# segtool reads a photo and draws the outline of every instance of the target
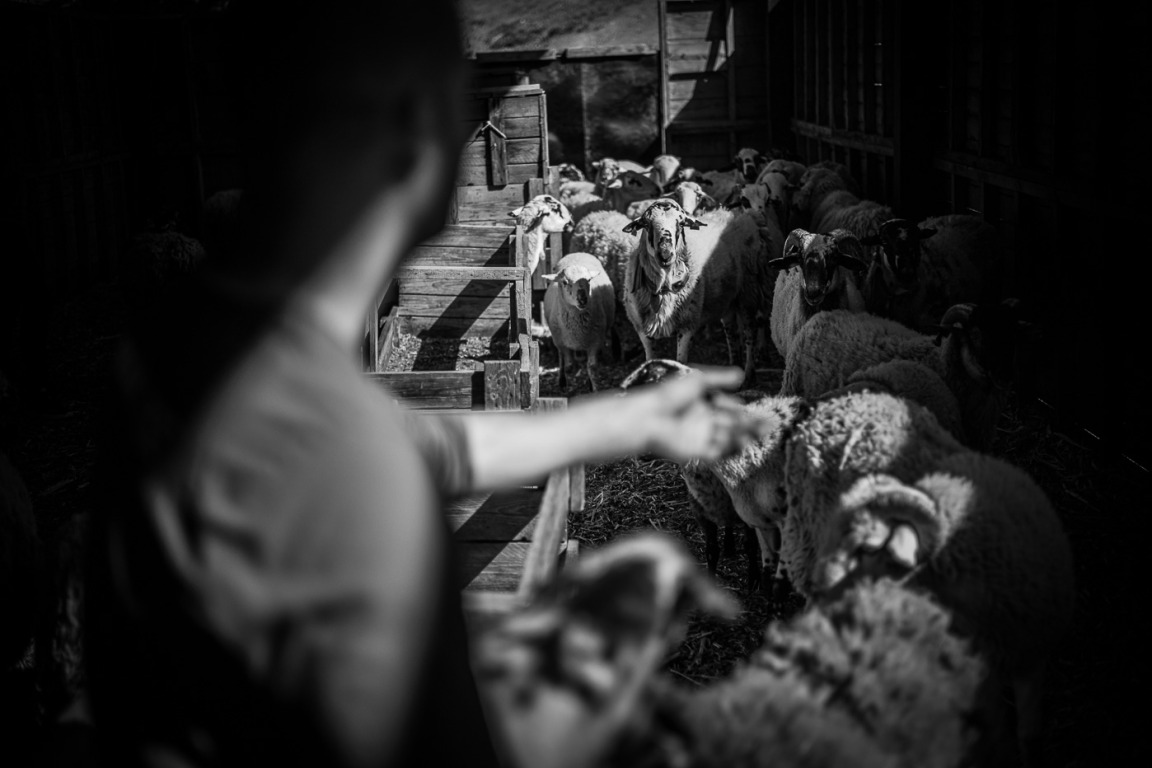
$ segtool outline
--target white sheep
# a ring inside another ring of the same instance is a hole
[[[559,355],[559,385],[563,388],[567,386],[567,370],[573,361],[572,351],[584,351],[587,356],[587,372],[592,391],[599,389],[595,374],[598,364],[597,356],[606,339],[611,335],[615,353],[619,356],[619,342],[614,329],[616,301],[615,293],[609,277],[596,257],[588,253],[571,253],[561,258],[555,273],[542,276],[549,284],[545,294],[543,306],[544,318]]]
[[[715,210],[719,208],[717,201],[703,190],[698,183],[690,181],[681,181],[671,186],[661,197],[674,199],[691,215],[701,214],[711,210]],[[649,201],[644,201],[649,205]]]
[[[854,372],[891,360],[909,360],[929,367],[946,382],[959,404],[964,438],[973,448],[986,449],[991,443],[997,419],[1006,401],[1018,320],[1012,302],[989,306],[956,305],[941,318],[941,336],[924,335],[897,322],[862,313],[834,310],[820,313],[808,320],[795,336],[786,355],[781,394],[817,397],[842,386]]]
[[[764,246],[755,222],[750,216],[715,210],[698,219],[691,218],[678,203],[670,199],[661,199],[649,207],[642,216],[623,227],[628,233],[646,232],[629,258],[625,277],[624,300],[626,312],[644,345],[646,361],[654,359],[652,339],[671,336],[677,337],[677,362],[686,363],[693,335],[704,321],[721,320],[728,341],[729,359],[735,365],[735,347],[732,341],[732,324],[739,327],[745,345],[745,382],[750,384],[754,378],[755,317],[768,295],[768,272],[763,254]]]
[[[948,433],[927,409],[901,397],[861,391],[818,402],[807,417],[794,423],[786,448],[784,485],[788,509],[782,533],[781,558],[793,583],[802,594],[817,599],[843,588],[848,582],[862,577],[891,576],[929,593],[954,612],[958,625],[1013,687],[1016,698],[1020,746],[1026,758],[1036,749],[1042,717],[1040,702],[1045,667],[1071,623],[1075,591],[1070,543],[1047,496],[1025,472],[999,459],[968,449]]]
[[[854,587],[837,600],[811,609],[794,618],[769,625],[761,649],[722,678],[695,689],[673,684],[669,678],[654,678],[648,698],[652,712],[639,716],[615,765],[642,764],[704,768],[734,766],[792,766],[796,768],[900,767],[933,768],[996,764],[1005,756],[1004,707],[996,696],[996,678],[966,640],[953,632],[950,613],[931,598],[884,579]]]
[[[830,309],[845,309],[860,313],[866,308],[853,274],[866,270],[863,248],[853,234],[841,229],[828,234],[814,234],[801,229],[794,229],[784,242],[782,256],[769,262],[769,266],[779,270],[773,291],[769,322],[772,341],[781,355],[786,359],[797,334],[814,315]]]
[[[800,181],[807,169],[805,165],[797,161],[778,158],[770,161],[763,167],[756,179],[756,183],[763,183],[770,173],[783,173],[788,183],[799,187]]]
[[[999,299],[1001,272],[1007,261],[1006,244],[996,229],[979,217],[963,214],[929,217],[918,224],[902,219],[891,219],[882,223],[874,236],[861,240],[866,246],[878,246],[862,288],[869,312],[896,320],[918,330],[928,330],[948,307],[964,302],[987,303]]]
[[[560,184],[557,197],[570,211],[582,203],[592,199],[602,199],[596,191],[596,186],[594,182],[581,180],[579,181],[565,181]]]
[[[596,257],[608,275],[613,284],[618,297],[622,297],[628,260],[635,249],[638,241],[637,235],[625,232],[623,228],[632,221],[627,216],[613,210],[592,211],[579,220],[572,231],[569,251],[589,253]]]
[[[557,166],[557,176],[566,181],[586,181],[585,174],[576,166],[570,163],[562,163]]]
[[[680,167],[681,158],[677,156],[668,154],[663,154],[658,156],[654,159],[649,171],[649,177],[655,182],[663,188],[672,181]]]
[[[572,229],[572,217],[567,208],[556,198],[550,195],[544,194],[535,197],[524,205],[509,212],[523,232],[522,244],[526,254],[529,275],[534,274],[542,258],[549,235],[553,233],[562,233]]]

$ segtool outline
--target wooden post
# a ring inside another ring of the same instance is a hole
[[[486,138],[488,149],[489,183],[493,186],[505,186],[507,182],[507,155],[505,138],[501,134],[504,130],[504,98],[497,96],[488,98],[488,119],[492,126],[486,132]]]
[[[521,600],[530,600],[539,590],[553,579],[557,571],[561,552],[567,539],[567,525],[570,506],[570,474],[568,468],[561,468],[549,476],[526,557],[517,595]],[[564,410],[567,406],[567,398],[539,398],[535,410],[543,411]]]
[[[519,410],[521,406],[520,379],[520,360],[490,360],[484,362],[484,410]]]

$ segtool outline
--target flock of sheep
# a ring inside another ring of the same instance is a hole
[[[573,351],[587,351],[591,388],[599,388],[593,371],[621,306],[644,348],[645,362],[618,385],[624,390],[688,372],[694,333],[718,321],[726,334],[730,363],[741,362],[732,332],[741,331],[745,377],[742,406],[772,424],[765,438],[727,458],[680,467],[692,508],[705,534],[707,567],[714,574],[720,554],[719,528],[747,530],[748,586],[794,590],[809,601],[801,615],[768,628],[764,646],[728,677],[702,689],[682,691],[654,672],[636,706],[645,712],[628,740],[647,765],[908,765],[1037,764],[1041,749],[1044,673],[1072,619],[1074,592],[1071,547],[1048,496],[1025,472],[988,452],[1008,387],[1019,323],[1013,300],[1001,300],[1000,271],[1006,255],[995,230],[975,216],[947,215],[912,223],[861,194],[845,168],[829,162],[809,166],[742,149],[733,169],[700,174],[665,155],[647,168],[600,160],[593,183],[575,177],[516,212],[530,228],[533,210],[548,211],[550,231],[566,231],[566,254],[549,279],[543,315],[561,357],[561,385]],[[766,335],[785,360],[782,388],[772,393],[754,390],[755,356]],[[653,340],[676,338],[676,361],[655,358]]]

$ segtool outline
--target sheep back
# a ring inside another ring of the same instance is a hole
[[[638,242],[639,236],[622,231],[629,222],[627,216],[613,210],[602,210],[589,213],[577,223],[572,233],[570,244],[570,251],[590,253],[598,259],[614,286],[618,296],[625,285],[625,273],[628,259]]]

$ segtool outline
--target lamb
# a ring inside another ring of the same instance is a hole
[[[1007,399],[1007,382],[1015,345],[1014,337],[1017,323],[1015,304],[1010,301],[997,305],[976,307],[969,304],[952,306],[942,319],[940,337],[926,336],[898,323],[868,314],[834,310],[813,316],[797,333],[786,356],[781,394],[818,397],[844,384],[852,373],[891,360],[909,360],[929,367],[945,381],[959,404],[964,439],[975,449],[986,449],[991,443],[997,419]]]
[[[781,558],[794,585],[804,595],[818,599],[842,589],[849,581],[870,576],[893,576],[910,587],[931,594],[956,615],[957,624],[1015,691],[1020,745],[1026,760],[1037,746],[1041,721],[1041,693],[1044,669],[1071,623],[1075,592],[1071,548],[1051,502],[1027,474],[1008,463],[964,447],[924,407],[885,393],[852,393],[823,402],[794,426],[786,448],[785,483],[788,509],[782,535]]]
[[[647,360],[654,359],[652,338],[677,336],[677,362],[686,363],[694,333],[705,322],[718,319],[722,322],[728,342],[730,362],[735,363],[735,350],[731,336],[733,320],[740,328],[745,348],[745,383],[750,384],[754,378],[755,317],[769,292],[764,247],[753,218],[724,211],[710,212],[698,220],[689,216],[679,204],[670,199],[661,199],[648,208],[642,216],[624,227],[625,232],[646,232],[629,258],[625,277],[624,302],[627,315],[640,336]]]
[[[536,196],[526,204],[511,211],[508,215],[515,218],[517,225],[523,232],[522,243],[526,252],[529,275],[534,274],[542,258],[549,234],[569,231],[572,227],[572,217],[565,206],[555,197],[546,194]]]
[[[705,557],[709,574],[716,574],[720,555],[719,528],[724,527],[724,555],[731,556],[735,550],[733,530],[738,524],[745,530],[744,543],[747,560],[747,589],[754,589],[760,582],[760,570],[759,545],[753,529],[740,519],[725,488],[710,470],[699,462],[691,461],[680,465],[679,470],[687,490],[690,508],[705,537]],[[691,370],[688,366],[669,360],[658,359],[644,363],[627,376],[619,386],[622,391],[659,382],[669,377],[680,376]],[[763,395],[752,390],[735,395],[747,401]]]
[[[861,313],[865,307],[863,299],[850,272],[860,273],[867,267],[859,240],[847,230],[836,230],[827,234],[814,234],[801,229],[793,229],[784,243],[782,257],[768,261],[769,266],[780,270],[772,294],[770,321],[771,338],[780,354],[786,359],[799,331],[813,316],[822,311],[839,308]]]
[[[1006,261],[1006,246],[996,229],[976,216],[957,214],[929,218],[917,224],[896,218],[883,222],[874,236],[861,240],[866,246],[878,246],[862,288],[868,312],[893,319],[918,330],[928,330],[950,305],[968,302],[986,304],[999,299],[1000,272]]]
[[[570,366],[573,351],[584,351],[587,355],[587,372],[592,391],[598,390],[595,372],[598,364],[597,355],[606,338],[611,334],[615,353],[619,357],[619,342],[614,329],[616,300],[611,281],[596,257],[587,253],[570,253],[559,261],[556,273],[542,276],[549,284],[545,295],[543,307],[545,320],[560,357],[559,383],[562,388],[567,386],[567,370]]]
[[[635,717],[630,737],[610,765],[709,766],[756,765],[833,768],[853,766],[929,766],[933,768],[995,764],[1004,756],[1003,707],[995,695],[997,679],[967,641],[954,632],[948,611],[928,596],[904,588],[888,579],[855,586],[836,601],[812,608],[791,620],[770,624],[760,649],[725,677],[702,688],[684,688],[661,676],[653,679],[648,699],[651,715]]]

